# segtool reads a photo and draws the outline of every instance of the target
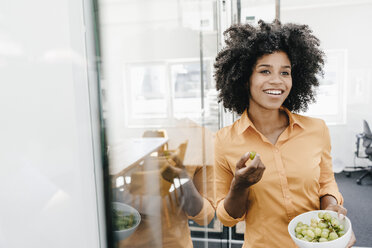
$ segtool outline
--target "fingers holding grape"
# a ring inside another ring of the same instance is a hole
[[[263,175],[265,168],[265,167],[261,160],[260,161],[260,156],[254,152],[250,152],[242,156],[242,157],[237,164],[236,169],[235,176],[235,180],[237,184],[246,188],[260,181]],[[253,158],[253,159],[249,165],[245,165],[245,164],[248,160],[251,159]]]
[[[246,166],[245,163],[249,160],[250,156],[250,155],[249,151],[248,153],[245,153],[240,159],[237,163],[236,166],[236,170],[238,170],[245,167]]]
[[[237,163],[236,165],[236,169],[240,169],[244,167],[246,167],[246,163],[249,159],[252,160],[255,158],[256,154],[256,152],[254,151],[250,151],[252,152],[248,152],[243,155]]]

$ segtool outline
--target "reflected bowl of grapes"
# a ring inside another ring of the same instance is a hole
[[[130,236],[137,228],[139,225],[141,221],[141,217],[138,211],[134,208],[126,204],[117,202],[113,202],[112,205],[112,210],[113,226],[114,230],[115,238],[118,241],[123,240]]]
[[[299,215],[292,219],[288,226],[288,232],[293,240],[299,248],[345,248],[350,240],[352,232],[352,226],[349,218],[339,219],[337,213],[333,211],[323,210],[319,210],[317,211],[310,211]]]

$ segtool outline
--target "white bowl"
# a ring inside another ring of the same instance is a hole
[[[352,232],[352,226],[349,218],[345,217],[345,219],[341,221],[345,228],[345,234],[342,236],[334,240],[326,242],[321,242],[317,243],[309,242],[296,238],[295,233],[295,228],[298,222],[302,221],[302,223],[310,225],[312,217],[319,220],[318,215],[319,212],[326,212],[330,213],[332,217],[337,217],[337,213],[333,211],[323,210],[318,210],[316,211],[310,211],[299,215],[292,219],[288,226],[288,231],[291,237],[296,244],[300,248],[345,248],[350,240]]]
[[[118,231],[114,231],[115,235],[115,239],[118,241],[123,240],[130,236],[137,228],[139,225],[141,221],[141,217],[138,211],[134,208],[126,204],[117,202],[113,202],[112,205],[113,209],[126,212],[127,213],[131,213],[134,215],[136,222],[136,223],[133,227],[126,229]]]

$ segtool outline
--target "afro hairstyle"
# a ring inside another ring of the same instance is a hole
[[[216,87],[219,92],[218,101],[223,102],[223,106],[227,109],[235,112],[241,115],[249,106],[249,80],[254,66],[257,60],[264,55],[273,53],[278,51],[282,51],[286,53],[291,63],[292,88],[289,95],[282,105],[293,112],[306,111],[309,103],[315,102],[315,88],[319,86],[318,75],[323,76],[324,52],[319,48],[320,44],[319,39],[314,36],[307,25],[301,25],[292,23],[282,24],[278,20],[268,23],[260,20],[257,26],[246,24],[237,24],[233,25],[224,32],[226,45],[217,55],[214,65],[215,70],[214,75],[216,82]]]

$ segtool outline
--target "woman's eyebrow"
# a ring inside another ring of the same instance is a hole
[[[274,67],[272,65],[268,64],[259,64],[258,66],[257,64],[257,68],[262,67]],[[284,65],[280,67],[285,68],[291,69],[291,66],[289,65]]]
[[[272,67],[272,65],[266,64],[260,64],[256,66],[258,67],[256,68],[263,67]]]

